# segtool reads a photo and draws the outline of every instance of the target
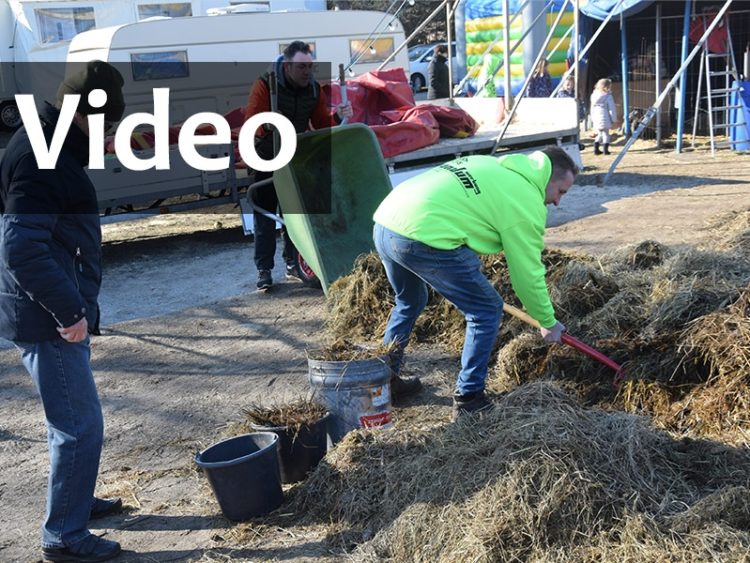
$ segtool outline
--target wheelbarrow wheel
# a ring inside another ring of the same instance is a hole
[[[298,254],[298,272],[300,275],[302,282],[305,287],[320,289],[323,287],[320,280],[304,259],[301,254]]]

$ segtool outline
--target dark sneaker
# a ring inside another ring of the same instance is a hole
[[[300,272],[297,264],[286,264],[286,279],[290,280],[294,280],[304,282],[305,280]]]
[[[91,520],[100,518],[118,513],[122,511],[122,502],[121,498],[117,497],[109,499],[106,499],[94,497],[94,498],[89,519]]]
[[[422,389],[422,383],[418,377],[414,377],[404,378],[393,375],[390,381],[391,396],[393,400],[398,400],[417,393]]]
[[[118,556],[121,550],[120,544],[114,541],[108,540],[92,534],[91,534],[79,542],[68,547],[58,548],[42,548],[42,554],[44,562],[74,562],[93,563],[110,560]]]
[[[258,278],[256,286],[258,290],[266,290],[270,288],[273,284],[272,278],[270,270],[258,270]]]
[[[487,398],[483,391],[468,393],[464,395],[454,395],[453,400],[453,420],[455,421],[468,415],[489,409],[493,406],[492,402]]]

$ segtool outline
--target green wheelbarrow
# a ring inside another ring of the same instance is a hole
[[[325,293],[337,278],[350,274],[357,256],[375,250],[372,238],[373,213],[392,188],[376,135],[365,125],[356,123],[337,127],[298,134],[296,154],[287,165],[274,173],[273,178],[253,184],[248,191],[248,198],[252,205],[252,191],[273,181],[284,217],[257,208],[253,203],[254,209],[283,224],[300,255],[300,270],[318,279]]]

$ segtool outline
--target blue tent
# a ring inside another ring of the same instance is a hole
[[[582,14],[591,18],[604,21],[610,13],[614,12],[614,16],[619,16],[622,14],[625,18],[643,10],[653,3],[654,0],[621,0],[589,0],[581,0],[579,4],[579,9]]]

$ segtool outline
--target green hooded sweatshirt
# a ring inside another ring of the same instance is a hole
[[[398,185],[379,206],[374,215],[375,222],[398,234],[438,249],[449,250],[465,245],[479,254],[505,253],[513,289],[530,315],[547,328],[554,326],[556,321],[545,280],[545,268],[541,260],[547,213],[545,202],[546,188],[551,175],[551,163],[546,155],[538,151],[528,155],[516,154],[498,158],[490,156],[467,156],[448,162],[409,179]]]

